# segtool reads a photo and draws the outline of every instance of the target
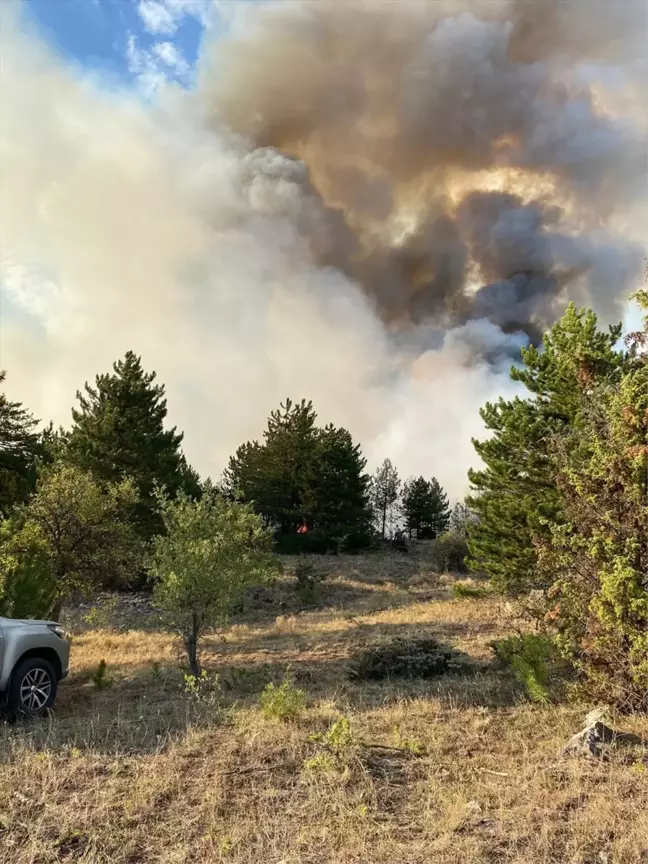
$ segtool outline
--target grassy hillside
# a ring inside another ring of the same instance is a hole
[[[0,862],[382,862],[578,862],[582,864],[640,862],[648,853],[648,830],[644,816],[648,768],[637,750],[620,749],[604,761],[560,757],[561,747],[581,723],[587,706],[536,706],[528,703],[508,675],[491,664],[488,642],[519,627],[509,607],[495,599],[454,599],[450,577],[433,574],[424,550],[414,557],[389,554],[317,561],[331,570],[318,607],[300,611],[289,576],[273,592],[254,595],[229,629],[208,639],[204,659],[213,685],[200,694],[186,693],[173,635],[159,628],[146,603],[103,598],[95,610],[79,609],[68,617],[74,633],[71,678],[62,684],[55,714],[46,721],[1,728]],[[475,660],[475,674],[425,681],[354,682],[348,679],[345,663],[358,651],[384,637],[433,635]],[[306,694],[306,704],[290,723],[264,717],[258,701],[265,684],[287,676]],[[645,733],[642,717],[617,718],[620,729]],[[99,689],[90,677],[105,659],[109,686]]]

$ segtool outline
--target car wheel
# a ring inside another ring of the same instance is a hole
[[[47,660],[37,657],[30,657],[20,662],[13,671],[8,694],[8,707],[11,715],[33,717],[40,716],[53,705],[56,696],[58,681],[54,668]]]

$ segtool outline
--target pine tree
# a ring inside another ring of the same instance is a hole
[[[368,493],[369,477],[364,472],[366,461],[347,430],[330,425],[318,431],[315,458],[306,483],[305,512],[307,524],[322,537],[332,541],[333,548],[356,548],[366,545],[369,539],[370,510]]]
[[[225,490],[232,498],[252,504],[267,526],[273,529],[282,549],[292,549],[296,546],[290,539],[304,532],[304,545],[313,548],[337,547],[344,537],[354,537],[353,543],[365,542],[368,537],[368,518],[367,477],[364,473],[365,461],[346,430],[328,426],[323,429],[316,427],[316,416],[311,402],[294,403],[289,399],[271,413],[262,443],[251,441],[241,445],[229,462],[225,477]]]
[[[8,516],[14,506],[25,501],[34,487],[36,480],[36,461],[41,452],[39,437],[35,430],[37,422],[23,407],[20,402],[10,401],[4,393],[0,393],[0,518]],[[0,371],[0,384],[5,380],[5,372]]]
[[[534,538],[540,569],[548,586],[541,605],[536,603],[536,611],[544,613],[541,622],[553,635],[563,655],[573,663],[585,685],[588,697],[626,707],[645,707],[648,684],[648,545],[648,357],[643,350],[648,342],[648,315],[644,319],[643,330],[626,337],[628,351],[618,372],[611,379],[583,381],[576,421],[550,441],[556,487],[561,497],[560,520],[551,521],[548,533]],[[648,313],[648,294],[644,291],[634,296]]]
[[[387,524],[399,496],[401,484],[397,470],[387,457],[382,464],[376,471],[372,477],[370,490],[371,502],[375,518],[380,527],[381,538],[384,539]]]
[[[302,401],[297,404],[288,399],[270,414],[262,445],[258,441],[247,442],[239,447],[235,456],[231,458],[225,476],[227,488],[240,500],[253,503],[256,511],[262,516],[266,525],[273,528],[279,536],[293,533],[305,522],[306,514],[304,504],[307,479],[314,460],[317,444],[316,416],[311,402]]]
[[[449,524],[450,512],[447,496],[435,477],[428,481],[421,477],[407,481],[404,487],[402,509],[406,530],[410,539],[414,536],[418,539],[434,539],[446,530]]]
[[[581,389],[614,375],[622,360],[622,353],[616,347],[622,328],[613,326],[607,334],[598,331],[595,313],[570,306],[564,316],[545,336],[543,352],[533,347],[522,352],[523,369],[511,369],[511,378],[524,384],[531,395],[528,399],[499,400],[497,404],[487,403],[480,413],[487,429],[492,433],[486,441],[472,441],[485,467],[468,472],[473,491],[466,502],[477,518],[469,527],[470,566],[490,575],[496,585],[513,594],[545,586],[545,578],[538,570],[533,537],[547,535],[549,522],[559,518],[561,503],[554,477],[549,444],[553,436],[568,428],[578,414]]]
[[[134,509],[134,523],[141,537],[148,538],[163,529],[154,494],[156,486],[161,486],[173,497],[181,488],[193,495],[200,494],[196,476],[189,468],[180,448],[183,435],[174,428],[166,430],[164,426],[167,408],[163,385],[155,384],[156,372],[144,373],[140,358],[130,350],[123,359],[113,364],[113,374],[97,375],[95,388],[85,384],[85,393],[77,392],[79,407],[72,411],[74,423],[69,439],[66,458],[83,469],[91,471],[99,480],[112,483],[131,477],[134,481],[140,498]]]

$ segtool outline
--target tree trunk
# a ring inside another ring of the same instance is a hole
[[[62,597],[58,596],[55,601],[51,609],[49,618],[54,621],[59,622],[62,610],[63,601]]]
[[[383,505],[382,520],[382,526],[381,537],[384,541],[385,534],[385,530],[386,518],[387,509],[386,504],[384,507]]]
[[[197,677],[200,675],[200,667],[198,661],[198,622],[196,613],[192,613],[192,629],[190,635],[186,641],[186,646],[191,674]]]

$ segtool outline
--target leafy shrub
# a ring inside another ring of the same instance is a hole
[[[425,754],[426,750],[425,745],[417,739],[402,738],[400,727],[398,725],[394,727],[393,734],[395,745],[410,753],[415,756],[420,756]]]
[[[455,583],[452,587],[452,594],[457,599],[478,599],[488,596],[488,589],[482,586],[476,586],[463,583]]]
[[[435,542],[435,549],[438,565],[441,570],[458,573],[465,573],[469,571],[466,562],[469,551],[466,536],[458,531],[448,531],[437,538]]]
[[[296,591],[302,603],[307,604],[312,604],[316,602],[317,598],[317,585],[326,577],[324,572],[317,572],[313,563],[303,556],[300,556],[295,572],[296,580]]]
[[[96,628],[106,627],[110,624],[117,607],[117,598],[113,597],[100,606],[93,606],[86,615],[83,616],[83,621],[89,625]]]
[[[271,553],[272,537],[251,507],[209,495],[196,502],[181,492],[173,500],[160,497],[159,504],[166,532],[153,538],[149,566],[151,576],[158,580],[154,590],[154,602],[168,624],[181,635],[192,675],[199,676],[201,672],[199,652],[206,629],[224,625],[236,601],[243,598],[247,589],[271,582],[277,570],[277,561]]]
[[[21,618],[49,618],[56,596],[56,588],[46,550],[34,532],[28,539],[26,530],[22,529],[24,540],[20,548],[16,548],[15,538],[18,530],[17,524],[8,519],[0,530],[0,614],[8,617]]]
[[[97,669],[91,674],[91,679],[96,690],[103,690],[109,688],[113,683],[113,679],[107,673],[107,666],[106,662],[103,658],[98,665]]]
[[[304,769],[309,772],[314,773],[329,774],[335,771],[336,764],[332,756],[326,752],[322,752],[304,762]]]
[[[398,638],[392,641],[366,649],[356,656],[349,665],[348,674],[353,679],[378,680],[388,677],[429,678],[446,674],[466,671],[465,663],[453,649],[440,643],[435,638],[409,639]]]
[[[188,673],[184,673],[184,692],[192,698],[196,702],[214,702],[217,697],[220,686],[220,679],[218,675],[209,678],[204,668],[199,675]]]
[[[286,678],[279,686],[272,683],[267,684],[262,693],[259,701],[263,715],[266,719],[273,719],[281,721],[290,721],[296,719],[304,709],[306,702],[305,692],[297,688]]]
[[[350,726],[349,720],[343,716],[338,719],[328,730],[323,739],[325,744],[337,755],[339,755],[346,751],[356,743],[355,738]]]
[[[527,694],[532,701],[545,704],[549,701],[551,680],[557,668],[558,654],[556,647],[552,641],[544,636],[533,634],[526,634],[506,638],[490,643],[498,661],[505,667],[511,669],[518,680],[524,687]]]
[[[324,734],[316,734],[309,736],[309,740],[325,747],[327,752],[322,753],[305,763],[305,767],[310,770],[324,772],[330,772],[336,767],[346,766],[351,758],[356,755],[361,742],[353,732],[349,721],[346,717],[342,716],[334,722]]]

